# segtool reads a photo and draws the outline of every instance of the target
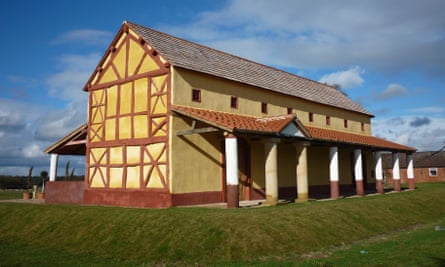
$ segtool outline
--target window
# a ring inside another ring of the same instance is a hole
[[[238,108],[238,98],[234,96],[231,96],[230,103],[230,107],[236,109]]]
[[[261,105],[261,111],[263,114],[267,114],[268,112],[268,110],[267,103],[262,102]]]
[[[287,109],[287,114],[292,114],[293,112],[292,113],[293,109],[289,107]]]
[[[344,128],[348,128],[348,120],[346,119],[344,119]]]
[[[197,89],[192,89],[192,101],[195,102],[201,102],[201,90]]]
[[[437,168],[429,168],[429,176],[437,176],[438,175],[438,171]]]
[[[331,120],[330,116],[326,116],[326,125],[330,125],[331,124]]]
[[[314,120],[314,116],[312,115],[315,115],[311,112],[310,111],[308,117],[309,115],[309,122],[313,122]]]

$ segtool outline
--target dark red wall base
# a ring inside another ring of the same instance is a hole
[[[174,206],[195,205],[213,203],[218,203],[223,202],[223,196],[221,191],[211,191],[209,192],[201,192],[189,193],[173,194],[172,197],[172,205]]]
[[[49,181],[45,183],[45,202],[53,204],[82,204],[83,202],[84,191],[85,183],[84,181],[59,181],[49,182]]]
[[[168,191],[142,190],[129,190],[107,189],[86,189],[84,192],[84,204],[99,205],[116,206],[133,207],[156,208],[163,208],[172,206],[172,199],[170,194]]]

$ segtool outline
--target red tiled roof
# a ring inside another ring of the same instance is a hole
[[[174,66],[207,74],[250,85],[314,102],[364,114],[372,117],[373,115],[341,92],[333,87],[311,80],[274,68],[204,46],[129,22],[124,22],[128,26],[142,37],[149,44],[155,49]]]
[[[270,117],[260,118],[234,114],[207,110],[175,105],[172,105],[172,110],[176,112],[202,121],[222,129],[232,132],[237,130],[264,133],[279,133],[290,123],[296,119],[295,115],[287,115]]]
[[[301,125],[296,119],[295,115],[288,115],[260,118],[221,112],[182,106],[172,105],[172,110],[180,114],[202,121],[211,125],[231,132],[237,131],[246,131],[270,134],[279,134],[287,125],[293,121],[297,122],[299,130],[302,131],[307,139],[318,141],[339,143],[373,147],[384,150],[391,150],[413,152],[417,149],[372,136],[355,134],[320,128]]]
[[[307,129],[311,136],[313,140],[317,140],[334,142],[352,144],[368,146],[382,149],[383,150],[390,150],[409,151],[413,152],[417,149],[410,147],[406,146],[379,138],[373,136],[356,134],[343,132],[332,130],[306,126]]]

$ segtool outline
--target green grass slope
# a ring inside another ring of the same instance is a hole
[[[332,249],[377,236],[437,222],[445,217],[445,184],[423,184],[417,190],[399,193],[301,204],[292,204],[274,207],[233,209],[187,208],[174,208],[158,210],[65,205],[40,205],[0,203],[0,266],[23,265],[50,266],[96,266],[209,265],[242,264],[268,262],[291,262],[303,259],[301,255],[316,251]]]

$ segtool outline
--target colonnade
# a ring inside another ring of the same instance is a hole
[[[279,138],[272,138],[264,140],[265,154],[265,183],[266,205],[276,205],[278,201],[278,148]],[[227,196],[227,203],[228,207],[238,207],[239,203],[238,190],[238,166],[237,137],[232,134],[227,134],[225,139]],[[308,165],[308,158],[307,151],[310,144],[308,141],[299,141],[294,144],[296,151],[296,172],[297,196],[296,201],[301,202],[307,201],[309,196]],[[330,199],[338,199],[340,195],[339,180],[339,149],[336,145],[329,148],[329,167]],[[363,170],[362,149],[356,148],[354,151],[353,167],[355,179],[356,195],[365,196]],[[377,193],[384,194],[383,181],[382,151],[374,151],[374,169],[376,181],[376,187]],[[392,152],[392,158],[393,182],[394,191],[400,191],[400,173],[399,152]],[[411,154],[407,154],[407,174],[409,189],[414,189],[414,179],[413,158]]]

